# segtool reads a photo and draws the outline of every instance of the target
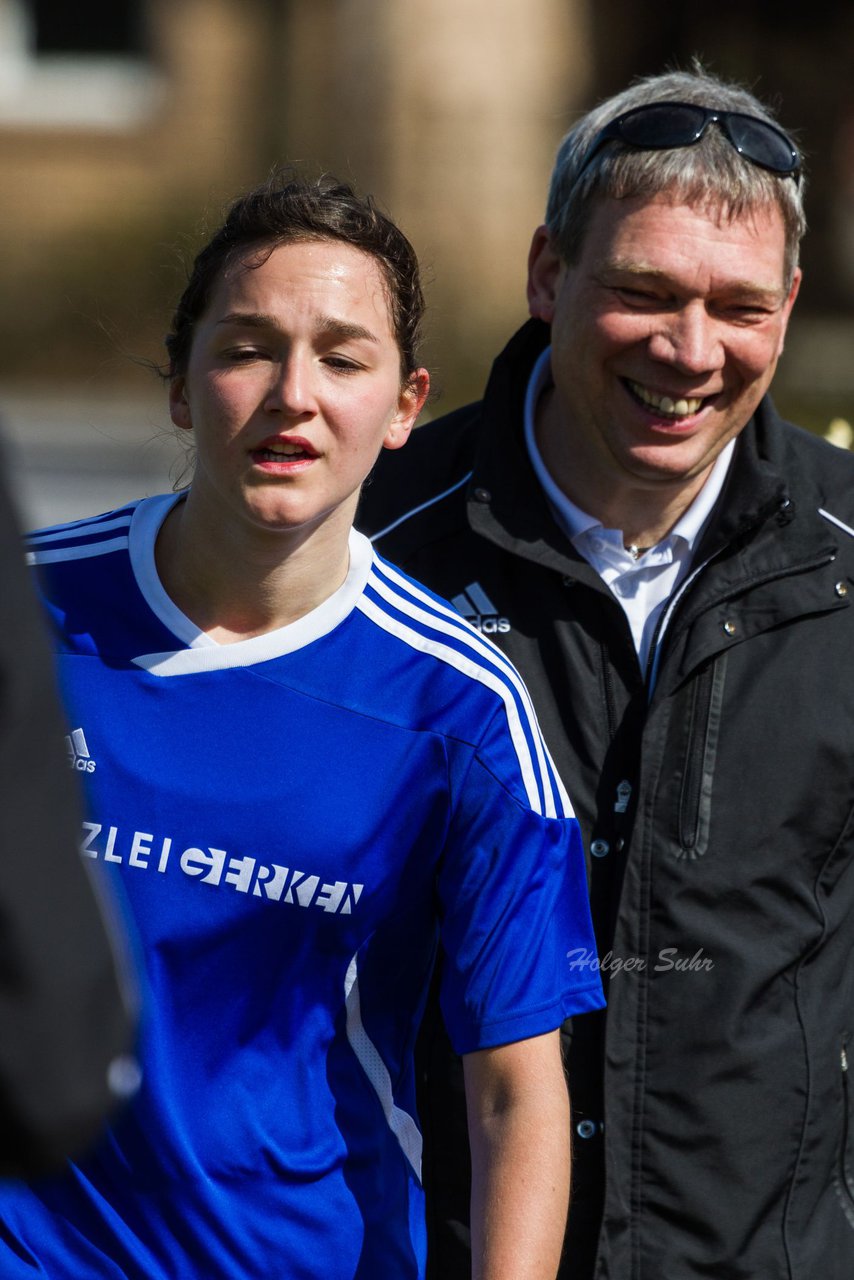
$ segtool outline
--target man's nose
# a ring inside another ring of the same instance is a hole
[[[701,303],[685,306],[662,318],[660,326],[653,335],[649,344],[649,351],[652,358],[677,367],[680,371],[690,375],[706,374],[720,369],[725,361],[724,348],[718,324]]]

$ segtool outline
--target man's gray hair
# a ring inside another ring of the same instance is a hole
[[[653,102],[679,101],[751,115],[780,128],[771,111],[741,85],[726,83],[697,66],[690,71],[673,71],[643,79],[591,110],[565,135],[559,147],[552,175],[545,222],[561,256],[570,264],[578,259],[593,203],[600,197],[625,198],[639,196],[651,199],[663,192],[683,204],[718,207],[726,217],[737,218],[776,207],[781,211],[785,230],[784,279],[788,290],[798,263],[799,243],[806,229],[803,201],[804,181],[777,175],[741,157],[717,125],[709,125],[698,144],[665,150],[640,150],[618,140],[609,141],[585,167],[590,148],[600,130],[618,116],[634,108]]]

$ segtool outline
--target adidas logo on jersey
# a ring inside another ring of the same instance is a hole
[[[81,727],[66,735],[66,743],[69,754],[69,762],[71,767],[79,772],[94,773],[97,763],[91,758],[84,733]]]
[[[487,635],[510,632],[511,628],[508,618],[499,615],[497,609],[478,583],[474,582],[458,595],[451,602],[458,613],[480,632]]]

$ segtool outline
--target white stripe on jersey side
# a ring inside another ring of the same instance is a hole
[[[129,528],[132,520],[132,512],[127,515],[104,521],[99,524],[82,527],[78,526],[74,527],[65,526],[52,528],[47,531],[27,535],[27,544],[32,545],[43,545],[48,543],[72,538],[80,534],[93,535],[99,535],[103,532],[123,528]]]
[[[507,678],[475,659],[474,655],[469,657],[436,638],[444,630],[446,635],[461,639],[468,639],[450,627],[444,627],[441,621],[425,613],[410,602],[398,597],[373,574],[368,583],[416,622],[426,622],[434,636],[428,636],[397,620],[364,595],[356,606],[382,628],[418,650],[428,653],[489,688],[502,699],[528,802],[533,812],[550,817],[557,817],[550,779],[543,767],[544,761],[539,760],[540,770],[536,771],[517,704]],[[539,752],[540,746],[536,726],[528,723],[535,735],[534,739]],[[543,801],[537,783],[538,773],[543,786]]]
[[[375,556],[374,572],[369,580],[383,597],[403,611],[437,630],[444,630],[465,642],[484,658],[499,665],[518,693],[525,709],[531,733],[536,746],[537,758],[544,784],[544,795],[551,797],[550,783],[552,777],[564,811],[561,816],[574,817],[574,809],[542,736],[528,690],[512,663],[500,649],[474,629],[451,608],[432,597],[398,572],[387,562]],[[379,570],[411,598],[398,596],[388,588],[384,588],[376,575]],[[422,601],[432,612],[426,613],[413,604],[412,600]],[[436,612],[448,621],[447,627],[436,616]],[[556,816],[547,805],[547,816]]]
[[[34,565],[89,558],[128,548],[129,544],[129,536],[109,539],[102,542],[81,544],[76,546],[57,549],[38,550],[29,552],[26,557],[27,564]]]
[[[406,512],[369,538],[372,543],[383,537],[411,518],[441,501],[455,492],[469,481],[473,475],[473,471],[469,471],[463,478],[447,489]]]
[[[421,1182],[422,1136],[413,1117],[395,1104],[390,1074],[377,1048],[368,1035],[362,1021],[358,977],[357,954],[350,961],[345,979],[346,1024],[347,1036],[355,1055],[377,1095],[389,1126],[417,1177]]]

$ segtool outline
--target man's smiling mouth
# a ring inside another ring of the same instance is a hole
[[[691,416],[699,412],[707,398],[695,397],[681,397],[675,400],[667,395],[659,395],[640,384],[627,379],[626,384],[633,395],[647,407],[665,416],[675,418],[682,418]]]

